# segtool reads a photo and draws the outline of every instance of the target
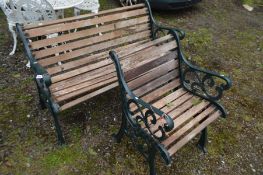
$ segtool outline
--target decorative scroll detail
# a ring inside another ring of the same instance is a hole
[[[10,5],[11,9],[15,12],[17,22],[18,20],[20,24],[21,23],[34,23],[39,21],[43,21],[56,19],[56,15],[54,10],[50,4],[45,0],[10,0]]]
[[[140,2],[138,1],[140,0],[120,0],[121,5],[124,6],[129,6],[134,5]]]
[[[135,105],[136,107],[135,112],[133,112],[129,110],[129,112],[135,120],[138,127],[139,126],[141,128],[143,127],[142,124],[146,127],[145,128],[150,135],[154,138],[160,141],[162,141],[167,137],[166,132],[168,132],[172,130],[174,125],[173,122],[172,118],[171,118],[165,114],[162,116],[160,117],[165,121],[161,126],[161,122],[157,122],[157,118],[155,112],[154,113],[153,109],[148,109],[146,108],[144,113],[143,111],[139,104],[133,99],[129,99],[128,102],[128,107],[132,106],[130,105]],[[154,127],[152,126],[158,124],[156,123],[160,123],[157,130],[154,132],[151,129],[151,127]],[[156,135],[155,133],[159,133],[160,132],[161,134]],[[136,116],[134,116],[135,114],[136,112]]]
[[[229,89],[231,85],[230,84],[229,80],[225,77],[221,75],[218,75],[214,73],[206,72],[197,68],[190,66],[189,63],[185,62],[185,58],[181,59],[181,77],[184,87],[188,90],[200,96],[205,97],[210,100],[215,101],[219,100],[222,96],[223,95],[223,91]]]
[[[97,10],[97,12],[100,6],[99,1],[100,0],[84,0],[84,2],[76,6],[75,7],[82,10],[94,11]]]

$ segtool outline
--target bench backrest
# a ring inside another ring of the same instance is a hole
[[[113,49],[118,50],[118,48],[129,47],[150,40],[151,36],[151,30],[149,14],[147,7],[143,4],[139,4],[131,7],[125,7],[103,11],[97,14],[89,14],[65,19],[61,19],[38,24],[36,25],[27,25],[23,27],[23,32],[30,42],[29,41],[29,46],[33,55],[40,65],[44,67],[52,77],[91,64],[96,63],[108,57],[109,50]]]

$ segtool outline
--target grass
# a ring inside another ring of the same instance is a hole
[[[256,5],[256,7],[259,6],[263,6],[263,1],[261,0],[242,0],[242,3],[245,4],[255,7]]]
[[[262,10],[248,12],[242,8],[240,4],[233,0],[204,0],[195,7],[175,12],[155,11],[154,16],[164,25],[178,27],[186,31],[186,37],[183,41],[183,50],[187,57],[194,63],[206,68],[230,75],[234,83],[233,87],[226,93],[222,102],[229,112],[228,119],[221,119],[209,127],[209,137],[208,154],[204,155],[197,150],[195,146],[197,140],[193,141],[179,151],[173,158],[173,165],[167,168],[161,160],[157,160],[157,167],[161,174],[262,174],[263,170],[262,147],[263,121],[262,117],[263,91],[262,83],[263,79],[263,32]],[[12,41],[3,13],[0,13],[0,93],[0,174],[99,174],[135,174],[142,175],[147,174],[147,167],[143,157],[136,152],[127,138],[120,144],[114,143],[111,135],[117,132],[120,125],[121,115],[118,91],[112,91],[65,112],[60,117],[68,145],[61,147],[57,146],[52,119],[48,111],[39,109],[36,89],[33,79],[33,74],[25,66],[26,61],[23,53],[21,42],[16,55],[11,58],[8,54],[12,46]],[[103,9],[111,8],[118,5],[117,1],[104,0],[100,2]],[[193,105],[198,105],[200,100],[192,100]],[[167,108],[173,105],[168,103]]]

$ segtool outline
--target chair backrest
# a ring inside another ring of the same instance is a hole
[[[41,21],[53,20],[56,19],[56,15],[54,10],[50,4],[45,0],[9,0],[10,5],[11,9],[15,15],[15,16],[17,23],[23,23],[21,24],[31,23],[35,23]]]

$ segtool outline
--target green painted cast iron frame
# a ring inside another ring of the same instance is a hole
[[[134,146],[144,156],[148,162],[151,175],[156,175],[155,162],[155,157],[157,152],[159,152],[164,161],[167,165],[171,164],[171,156],[160,142],[167,136],[166,133],[172,130],[174,126],[172,118],[160,110],[143,101],[130,90],[125,80],[118,56],[114,51],[110,51],[110,56],[115,65],[121,91],[122,107],[122,123],[119,132],[114,135],[118,143],[125,134],[131,139]],[[159,31],[166,31],[173,36],[177,45],[177,54],[179,62],[179,76],[181,85],[185,90],[214,104],[222,113],[222,117],[226,117],[227,113],[223,106],[217,101],[222,97],[223,91],[227,90],[232,86],[232,82],[229,78],[211,71],[201,69],[187,61],[182,52],[180,41],[185,37],[185,33],[181,30],[161,26],[155,22],[148,1],[144,0],[148,9],[152,25],[152,38],[155,39]],[[204,152],[206,152],[207,136],[207,127],[201,131],[201,135],[197,146]],[[160,116],[165,120],[164,124],[158,126],[158,131],[162,132],[161,136],[156,136],[150,129],[150,125],[156,125],[157,123],[156,115]],[[131,103],[137,107],[134,113],[130,109]],[[220,79],[223,83],[217,85],[215,78]],[[187,75],[189,74],[193,75],[195,79],[191,81]],[[208,89],[214,89],[215,91],[213,95],[209,93]],[[146,108],[146,112],[141,112]]]
[[[59,108],[59,104],[55,103],[51,96],[49,88],[52,83],[50,75],[47,72],[41,65],[37,63],[37,61],[32,54],[29,47],[29,41],[26,37],[22,29],[22,25],[20,24],[16,24],[16,27],[20,37],[23,43],[26,57],[27,57],[34,72],[35,76],[35,80],[37,87],[39,95],[40,104],[42,108],[43,108],[47,107],[50,111],[53,117],[57,135],[58,141],[59,144],[63,144],[66,142],[65,141],[61,127],[59,123],[58,116],[60,111]],[[152,39],[155,39],[156,32],[160,30],[174,30],[174,31],[179,33],[181,39],[184,38],[184,32],[178,29],[174,29],[161,26],[157,24],[153,17],[151,9],[148,1],[146,0],[145,3],[147,8],[148,8],[151,24],[151,33]]]
[[[34,78],[37,86],[39,97],[40,104],[42,108],[47,108],[49,109],[51,113],[53,118],[57,136],[58,140],[58,144],[60,144],[60,145],[65,143],[65,138],[64,140],[63,134],[59,121],[58,117],[59,111],[59,104],[55,103],[51,96],[50,90],[49,88],[51,84],[52,84],[50,75],[47,72],[37,61],[32,54],[29,47],[29,41],[25,36],[22,30],[22,28],[21,24],[16,24],[16,27],[20,37],[23,43],[26,57],[27,57],[30,63],[30,65],[33,70],[34,74]]]

